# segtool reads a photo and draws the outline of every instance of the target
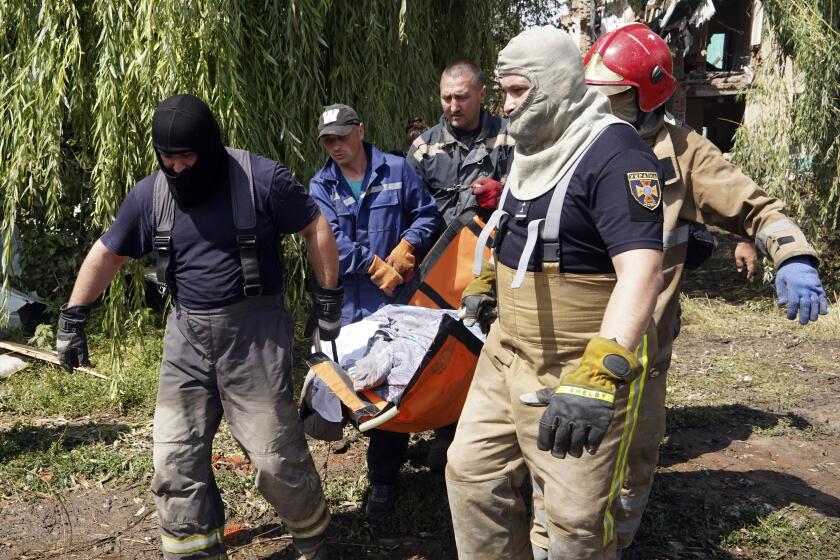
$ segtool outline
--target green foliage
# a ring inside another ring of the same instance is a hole
[[[737,162],[768,191],[788,201],[822,254],[824,275],[829,282],[837,283],[840,270],[840,236],[837,232],[840,224],[840,11],[836,0],[768,0],[763,3],[771,27],[770,32],[774,44],[772,53],[758,68],[755,88],[747,96],[748,103],[762,107],[756,124],[740,128],[736,136],[735,157]],[[787,61],[792,72],[784,72]]]
[[[206,101],[216,114],[228,145],[246,148],[284,162],[305,184],[325,159],[316,137],[316,119],[324,105],[338,101],[353,104],[367,124],[368,138],[384,149],[405,148],[404,123],[418,114],[433,123],[439,111],[437,88],[440,70],[455,58],[471,58],[490,71],[499,46],[508,36],[492,31],[513,2],[439,0],[334,2],[330,0],[197,0],[189,3],[156,0],[6,0],[0,3],[0,184],[3,215],[0,230],[4,271],[11,261],[13,228],[21,240],[23,272],[18,280],[4,274],[3,285],[18,284],[59,302],[67,297],[87,248],[111,223],[123,199],[136,181],[156,169],[149,135],[152,113],[161,99],[178,92],[192,92]],[[143,306],[143,283],[139,263],[129,263],[127,276],[118,276],[106,294],[102,325],[113,345],[111,354],[119,366],[118,346],[137,319],[128,313]],[[301,240],[287,237],[283,242],[287,266],[287,292],[293,304],[301,302],[307,269]]]
[[[33,336],[28,339],[27,344],[46,350],[52,350],[55,346],[55,336],[51,325],[47,324],[41,324],[36,327]]]

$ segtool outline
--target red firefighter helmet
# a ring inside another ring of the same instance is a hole
[[[633,23],[614,30],[599,37],[586,54],[584,58],[586,84],[604,86],[604,93],[611,95],[625,91],[632,87],[637,87],[639,108],[645,112],[650,112],[660,106],[672,95],[676,88],[676,81],[673,75],[673,65],[671,53],[668,46],[662,38],[643,23]]]

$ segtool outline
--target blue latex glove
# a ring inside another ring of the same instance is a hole
[[[813,265],[811,257],[802,256],[791,258],[783,262],[778,268],[775,285],[779,304],[788,306],[787,318],[792,321],[799,312],[799,323],[804,325],[811,321],[816,321],[819,314],[825,315],[828,311],[828,301],[817,270]]]

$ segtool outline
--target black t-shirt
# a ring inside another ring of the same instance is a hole
[[[472,148],[472,147],[481,131],[481,127],[480,126],[470,131],[464,131],[455,129],[450,126],[449,129],[450,131],[456,139],[468,148]]]
[[[237,245],[230,190],[227,182],[206,200],[182,210],[176,203],[172,239],[172,254],[177,297],[180,304],[191,309],[208,309],[230,304],[244,298],[239,249]],[[315,202],[284,166],[270,159],[251,154],[257,222],[257,249],[262,288],[265,294],[283,292],[283,274],[278,245],[281,235],[296,233],[311,223],[320,213]],[[118,255],[139,258],[153,250],[154,223],[153,191],[156,172],[138,182],[123,202],[113,223],[100,240],[110,251]]]
[[[559,238],[559,260],[562,271],[573,273],[614,273],[611,257],[632,249],[649,249],[662,250],[662,175],[658,161],[648,146],[629,126],[612,124],[595,141],[579,163],[569,184],[561,214]],[[509,214],[497,254],[500,262],[511,268],[517,267],[526,242],[528,222],[546,217],[550,200],[554,189],[524,204],[508,193],[503,207]],[[528,267],[529,271],[540,271],[543,259],[542,243],[538,242]],[[517,214],[524,215],[524,219],[516,219]],[[545,260],[558,261],[558,257],[550,258]]]

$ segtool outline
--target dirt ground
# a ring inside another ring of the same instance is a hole
[[[700,275],[686,288],[691,296],[682,333],[675,346],[669,402],[668,427],[650,504],[634,546],[625,553],[625,560],[665,558],[782,559],[840,558],[840,342],[830,337],[805,337],[778,318],[766,325],[757,319],[765,309],[754,302],[768,299],[768,287],[739,298],[726,298],[726,288]],[[131,484],[109,482],[80,485],[74,490],[0,499],[0,559],[159,559],[155,509],[146,480]],[[401,511],[385,524],[374,528],[363,521],[365,438],[348,429],[345,440],[334,444],[312,443],[313,454],[323,478],[334,516],[329,550],[336,559],[455,559],[443,480],[423,465],[430,435],[413,436],[408,463],[401,477]],[[288,535],[266,508],[238,508],[233,501],[254,498],[246,484],[240,490],[224,492],[232,515],[230,558],[239,560],[292,558]],[[248,469],[235,461],[218,460],[220,475]],[[823,544],[815,553],[810,541]]]

